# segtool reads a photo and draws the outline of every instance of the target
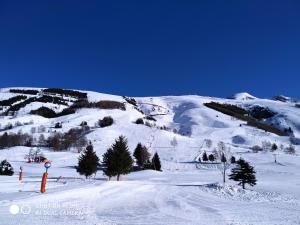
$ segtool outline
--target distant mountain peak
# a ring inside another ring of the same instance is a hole
[[[257,98],[250,94],[246,92],[240,92],[242,93],[237,93],[230,97],[230,99],[241,100],[252,100],[257,99]]]

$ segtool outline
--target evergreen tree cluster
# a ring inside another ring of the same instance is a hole
[[[215,156],[212,154],[207,155],[206,151],[204,151],[204,153],[202,155],[202,161],[204,162],[211,161],[211,162],[215,161]]]
[[[161,164],[159,156],[157,152],[154,155],[150,162],[150,153],[149,153],[147,148],[140,143],[138,143],[133,155],[136,160],[136,162],[137,166],[141,169],[151,169],[159,171],[161,171]]]
[[[104,153],[103,158],[102,165],[104,174],[110,178],[116,176],[119,181],[121,176],[129,173],[133,170],[134,161],[131,155],[128,147],[127,140],[124,136],[119,136],[115,141],[109,149]],[[76,168],[78,173],[86,176],[86,178],[96,173],[99,165],[99,159],[92,147],[91,143],[82,154],[79,158],[78,165]],[[146,147],[139,143],[136,148],[133,154],[136,160],[136,163],[140,169],[146,169],[150,168],[156,170],[161,171],[161,165],[160,158],[156,152],[150,162],[150,155]]]

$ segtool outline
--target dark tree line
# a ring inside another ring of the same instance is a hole
[[[79,99],[78,101],[74,102],[74,104],[70,107],[76,109],[87,108],[91,108],[108,109],[119,109],[125,111],[126,109],[126,108],[125,104],[121,102],[108,100],[104,100],[96,102],[90,102],[86,99]]]
[[[57,113],[53,110],[49,108],[43,106],[35,110],[31,110],[30,114],[38,115],[47,118],[55,118],[68,115],[73,114],[76,112],[75,109],[73,109],[69,107],[64,109],[60,112]]]
[[[29,95],[36,95],[40,92],[38,90],[26,89],[10,89],[9,91],[12,93],[26,94]]]
[[[21,95],[17,95],[19,96],[15,96],[5,100],[1,100],[0,102],[0,106],[10,106],[16,102],[27,99],[27,96]]]
[[[56,151],[66,150],[72,148],[76,148],[80,150],[81,148],[85,147],[88,143],[87,138],[86,140],[85,134],[90,129],[87,127],[82,127],[80,128],[73,128],[68,131],[69,132],[63,133],[57,132],[53,134],[48,138],[47,142],[49,147]]]
[[[81,99],[86,99],[87,97],[87,93],[82,92],[78,91],[71,90],[58,88],[46,88],[48,89],[43,89],[43,92],[46,93],[56,94],[63,95],[76,98]]]
[[[16,146],[26,146],[30,147],[32,144],[33,139],[30,135],[21,133],[21,132],[14,134],[16,133],[9,133],[5,132],[4,134],[0,136],[0,147],[1,149]]]

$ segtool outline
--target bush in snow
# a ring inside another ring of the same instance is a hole
[[[0,175],[12,176],[14,174],[14,170],[10,163],[6,160],[3,160],[0,164]]]
[[[76,168],[77,172],[82,175],[83,175],[87,178],[93,174],[94,174],[98,171],[97,170],[99,163],[99,159],[96,153],[93,149],[93,147],[90,143],[86,148],[86,149],[81,155],[79,158],[78,162],[78,166]]]
[[[138,143],[135,149],[133,156],[135,157],[137,165],[141,168],[144,168],[145,164],[149,161],[150,157],[150,153],[149,153],[147,148],[140,143]]]
[[[80,124],[81,127],[86,126],[88,125],[86,121],[82,121]]]
[[[289,154],[295,154],[295,147],[291,144],[287,147],[286,147],[284,151]]]
[[[15,122],[14,127],[22,126],[23,125],[20,121],[16,121],[18,122]]]
[[[232,169],[232,173],[230,174],[229,179],[239,182],[238,185],[242,185],[243,189],[245,189],[245,184],[250,184],[248,185],[252,186],[256,185],[256,180],[255,173],[254,169],[249,163],[242,159],[239,159],[236,163],[236,167]]]
[[[57,122],[54,127],[54,128],[58,129],[62,128],[62,123]]]
[[[105,117],[101,120],[99,121],[99,125],[102,129],[104,127],[111,126],[112,125],[114,121],[112,117],[108,116]]]
[[[263,150],[262,147],[258,146],[260,145],[256,145],[250,148],[254,151],[252,152],[255,152],[256,153]]]
[[[133,164],[133,160],[130,154],[127,143],[127,139],[123,136],[120,136],[111,147],[106,152],[103,156],[103,163],[104,167],[103,171],[105,175],[109,177],[109,179],[113,176],[117,176],[117,180],[121,179],[120,178],[120,175],[124,174],[128,174],[132,169]]]
[[[144,124],[144,122],[142,118],[138,118],[135,123],[138,124]]]

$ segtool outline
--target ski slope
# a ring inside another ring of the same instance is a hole
[[[274,163],[274,154],[266,150],[255,154],[250,148],[265,141],[285,146],[289,146],[289,136],[281,137],[246,125],[244,121],[236,120],[231,117],[206,107],[203,103],[214,101],[222,103],[234,104],[247,108],[260,105],[278,113],[267,122],[293,128],[295,138],[299,138],[300,126],[300,109],[296,107],[294,102],[282,102],[258,98],[246,93],[240,93],[229,99],[198,96],[172,96],[136,98],[139,108],[143,114],[126,102],[126,111],[118,110],[80,109],[74,114],[51,119],[29,114],[31,110],[42,106],[39,102],[32,103],[21,109],[15,117],[1,116],[0,123],[2,127],[9,123],[22,122],[28,125],[12,128],[9,132],[31,132],[31,127],[46,126],[45,138],[52,132],[55,123],[60,122],[64,125],[59,131],[65,132],[77,126],[85,120],[92,129],[87,136],[100,158],[107,149],[120,134],[127,137],[131,153],[138,142],[145,143],[152,155],[157,151],[161,159],[163,172],[149,171],[134,172],[122,177],[122,181],[107,181],[100,170],[93,178],[86,180],[74,170],[79,154],[74,151],[54,152],[49,149],[41,149],[47,158],[52,161],[47,184],[47,192],[43,194],[39,193],[41,177],[44,169],[42,164],[27,164],[24,159],[30,148],[24,147],[16,147],[0,150],[0,160],[6,159],[11,162],[16,172],[12,177],[0,176],[0,224],[11,225],[20,224],[24,225],[47,224],[187,224],[195,225],[208,224],[216,225],[289,224],[300,224],[300,166],[299,147],[296,146],[296,155],[286,154],[281,148],[276,151],[278,163]],[[218,145],[218,141],[223,141],[228,151],[237,158],[242,157],[253,165],[257,173],[257,186],[244,190],[231,181],[227,181],[223,186],[221,171],[212,167],[198,167],[195,161],[203,151],[212,152]],[[87,91],[89,101],[111,100],[125,102],[122,97]],[[163,130],[133,123],[138,119],[151,114],[157,121],[149,121],[159,126],[166,126],[170,130]],[[112,126],[103,128],[93,127],[96,122],[106,116],[110,116],[115,120]],[[6,88],[0,90],[0,101],[15,95]],[[18,169],[21,165],[24,169],[24,180],[21,184],[18,180]],[[47,107],[60,111],[65,107],[47,103]],[[204,139],[211,139],[213,145],[209,148],[204,145]],[[11,214],[12,205],[17,206],[20,211],[16,214]],[[175,138],[178,144],[174,146],[170,143]],[[34,133],[33,136],[38,137],[41,133]],[[171,131],[177,129],[177,134]]]

